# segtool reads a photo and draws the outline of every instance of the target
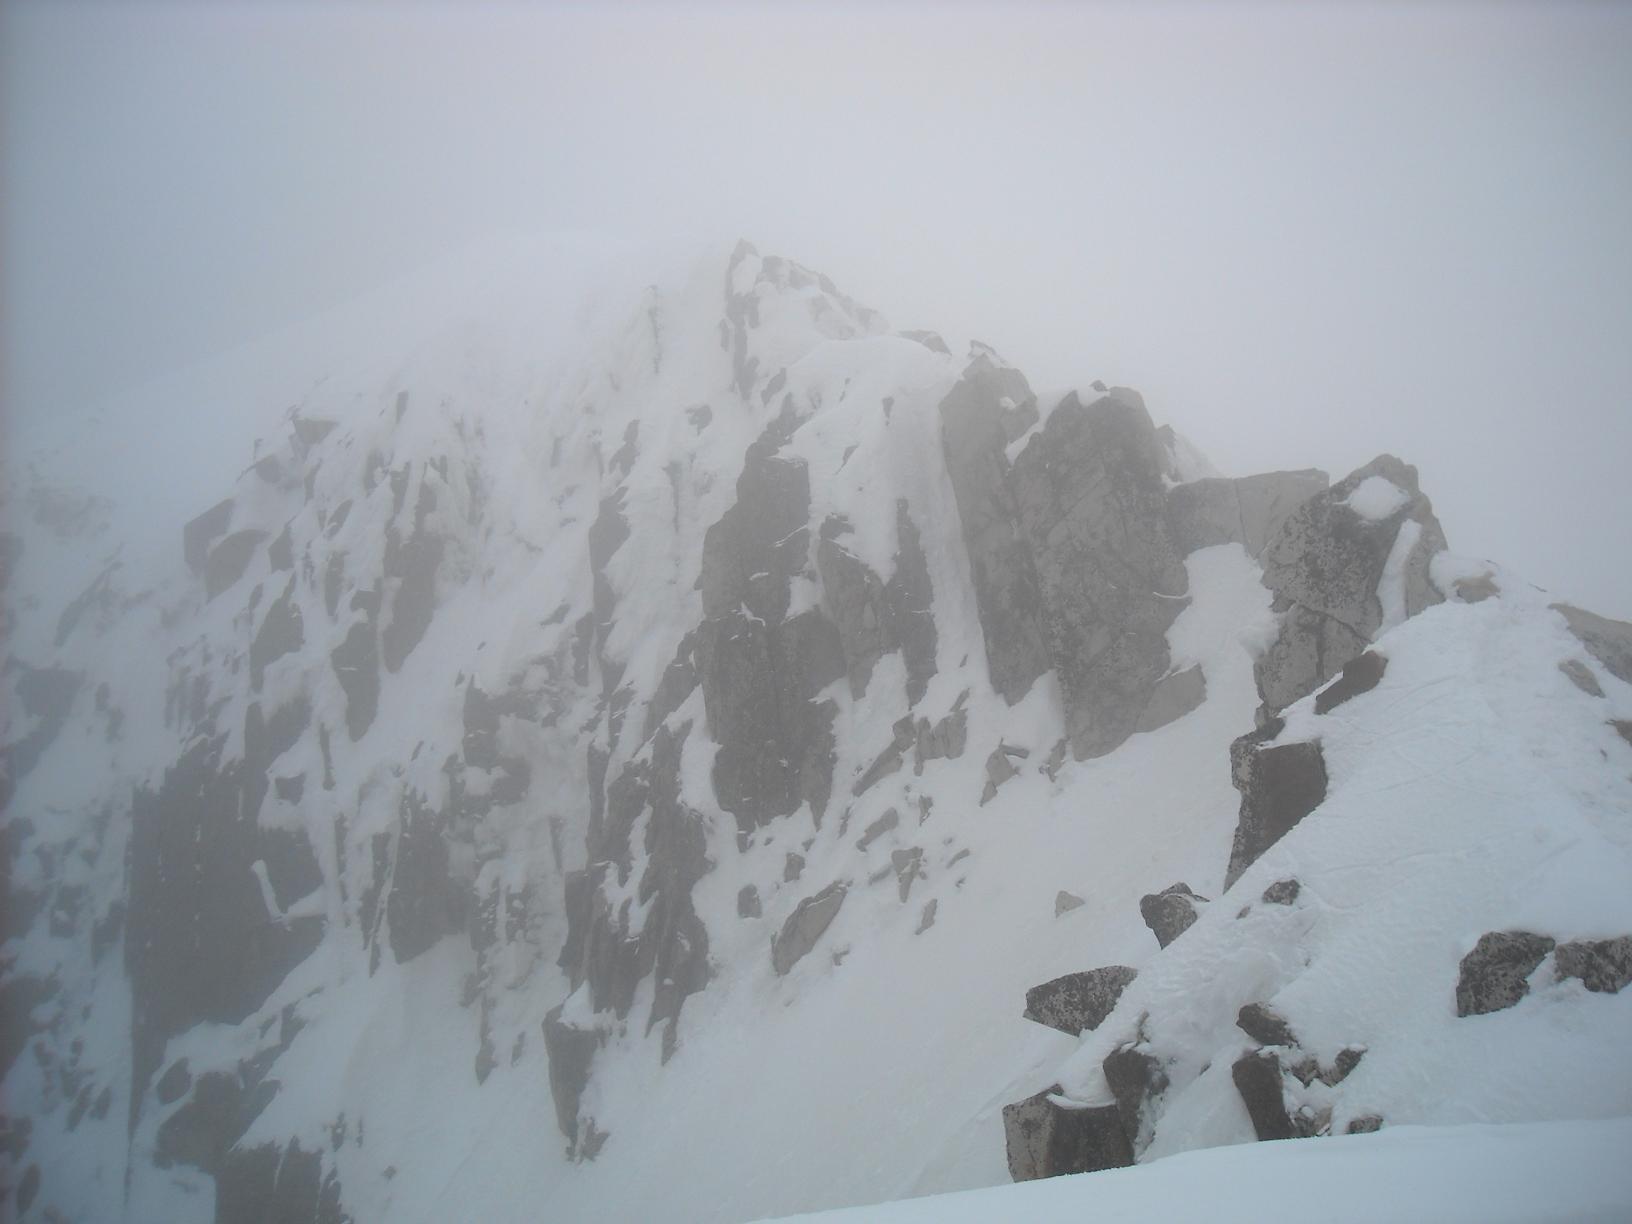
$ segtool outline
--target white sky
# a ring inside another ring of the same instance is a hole
[[[1501,558],[1560,595],[1632,620],[1632,5],[728,5],[602,6],[16,4],[0,18],[0,308],[5,404],[11,414],[65,411],[303,316],[495,231],[567,229],[750,240],[818,268],[898,325],[987,339],[1043,387],[1100,378],[1141,388],[1157,420],[1172,421],[1228,472],[1320,465],[1339,475],[1386,449],[1418,465],[1455,549]]]

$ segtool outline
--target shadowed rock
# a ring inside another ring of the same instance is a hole
[[[1064,975],[1027,990],[1024,1018],[1074,1036],[1096,1028],[1111,1013],[1125,988],[1134,980],[1138,970],[1125,966],[1108,966],[1086,971]]]
[[[1142,1150],[1150,1140],[1148,1115],[1150,1103],[1168,1089],[1169,1079],[1160,1061],[1145,1045],[1131,1042],[1118,1047],[1103,1059],[1102,1066],[1107,1084],[1116,1100],[1116,1107],[1121,1127],[1134,1151]]]
[[[351,1217],[342,1210],[340,1187],[335,1170],[325,1170],[321,1152],[303,1150],[296,1139],[286,1145],[264,1144],[232,1150],[216,1180],[216,1224],[349,1224]]]
[[[1556,943],[1551,937],[1520,931],[1486,933],[1461,961],[1456,989],[1457,1016],[1463,1017],[1489,1013],[1513,1006],[1528,993],[1528,979]]]
[[[1291,905],[1296,901],[1301,891],[1301,886],[1298,880],[1293,877],[1270,884],[1264,891],[1261,898],[1266,904]]]
[[[1015,1182],[1132,1165],[1134,1158],[1115,1105],[1072,1109],[1057,1104],[1049,1098],[1061,1090],[1056,1087],[1004,1107],[1003,1114],[1009,1172]]]
[[[1261,1045],[1270,1046],[1297,1046],[1297,1040],[1286,1020],[1266,1004],[1252,1003],[1240,1008],[1237,1019],[1237,1026]]]
[[[1318,740],[1278,745],[1270,743],[1283,728],[1278,719],[1258,731],[1240,737],[1230,745],[1232,780],[1242,799],[1224,886],[1229,889],[1245,870],[1324,800],[1328,784],[1324,761]]]
[[[1265,712],[1273,714],[1312,691],[1365,649],[1383,625],[1386,613],[1378,594],[1387,570],[1397,581],[1401,614],[1408,617],[1443,599],[1428,577],[1431,558],[1446,547],[1444,535],[1427,497],[1420,492],[1415,468],[1384,454],[1324,492],[1309,498],[1290,515],[1263,554],[1264,582],[1274,594],[1273,609],[1282,615],[1279,636],[1254,667]],[[1400,495],[1399,504],[1380,517],[1369,517],[1349,501],[1362,484],[1375,477],[1392,484]]]
[[[1318,692],[1315,698],[1315,713],[1324,714],[1353,698],[1376,687],[1386,671],[1387,658],[1373,650],[1366,650],[1345,664],[1339,677]]]
[[[1326,491],[1329,482],[1326,472],[1310,469],[1267,473],[1237,479],[1207,478],[1177,485],[1168,491],[1168,505],[1175,541],[1184,554],[1203,548],[1233,542],[1241,544],[1252,557],[1258,557],[1294,511],[1311,497]]]
[[[1295,1138],[1300,1135],[1286,1104],[1281,1061],[1271,1050],[1257,1050],[1241,1057],[1232,1065],[1232,1078],[1251,1120],[1256,1138],[1261,1141]]]
[[[772,942],[772,964],[777,976],[784,975],[815,946],[816,942],[834,920],[847,894],[847,885],[840,880],[801,901],[786,920]]]
[[[1145,923],[1156,936],[1161,947],[1165,948],[1193,924],[1199,915],[1198,904],[1206,904],[1206,899],[1193,892],[1186,883],[1179,882],[1158,893],[1145,895],[1140,901],[1140,910]]]

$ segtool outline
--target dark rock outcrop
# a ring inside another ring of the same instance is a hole
[[[304,1151],[296,1140],[290,1140],[287,1145],[265,1144],[231,1150],[216,1180],[216,1224],[350,1224],[352,1217],[342,1209],[340,1184],[333,1168],[326,1168],[321,1151]]]
[[[813,947],[835,918],[847,894],[847,885],[840,880],[802,900],[789,916],[773,939],[771,952],[773,968],[778,976],[786,975]]]
[[[1528,978],[1556,944],[1551,937],[1521,931],[1487,932],[1461,961],[1455,995],[1458,1016],[1464,1017],[1489,1013],[1513,1006],[1528,993]]]
[[[1339,677],[1317,692],[1315,699],[1315,714],[1325,714],[1349,700],[1376,687],[1386,670],[1387,658],[1374,650],[1366,650],[1344,665]]]
[[[1279,744],[1272,743],[1283,727],[1278,720],[1231,743],[1232,782],[1243,797],[1225,879],[1226,888],[1232,886],[1241,873],[1324,800],[1327,788],[1325,764],[1318,740]]]
[[[1419,490],[1416,469],[1386,454],[1363,466],[1327,491],[1307,499],[1288,518],[1262,555],[1265,585],[1274,593],[1273,609],[1282,614],[1279,636],[1254,668],[1265,712],[1274,713],[1314,690],[1367,647],[1386,620],[1378,591],[1391,561],[1398,567],[1400,613],[1407,617],[1443,599],[1428,577],[1429,562],[1446,545],[1443,532],[1428,500]],[[1360,486],[1376,476],[1399,490],[1399,505],[1380,517],[1368,517],[1349,503]],[[1409,531],[1403,556],[1393,556],[1402,531]]]
[[[1242,1007],[1238,1013],[1237,1026],[1262,1046],[1297,1046],[1297,1040],[1286,1020],[1267,1004],[1251,1003]]]
[[[1261,900],[1267,904],[1288,905],[1295,903],[1301,892],[1301,884],[1296,878],[1289,878],[1270,884],[1263,892]]]
[[[1288,1108],[1284,1085],[1284,1074],[1280,1058],[1273,1051],[1260,1049],[1244,1055],[1232,1065],[1232,1078],[1251,1119],[1256,1137],[1261,1141],[1301,1137],[1307,1133],[1298,1126]]]
[[[1145,923],[1156,936],[1161,947],[1165,948],[1193,924],[1199,916],[1199,905],[1205,905],[1207,900],[1192,891],[1186,883],[1179,882],[1155,894],[1147,894],[1141,899],[1140,910]]]
[[[1024,1018],[1074,1036],[1096,1028],[1111,1013],[1122,993],[1135,977],[1138,970],[1127,966],[1108,966],[1086,971],[1064,975],[1027,990]]]
[[[1024,1100],[1005,1106],[1003,1111],[1009,1172],[1014,1182],[1132,1165],[1135,1160],[1115,1106],[1068,1108],[1050,1099],[1061,1090],[1057,1086]]]
[[[1150,1119],[1152,1102],[1169,1088],[1169,1077],[1159,1059],[1144,1042],[1130,1042],[1119,1046],[1104,1058],[1102,1067],[1107,1083],[1115,1099],[1118,1115],[1124,1134],[1135,1151],[1141,1151],[1150,1141]]]
[[[579,1108],[582,1095],[588,1083],[594,1055],[604,1040],[604,1033],[597,1028],[576,1026],[561,1019],[564,1005],[559,1005],[547,1014],[543,1023],[543,1032],[548,1063],[550,1088],[559,1126],[568,1141],[568,1157],[576,1156],[580,1130]]]
[[[1632,936],[1621,936],[1614,939],[1595,941],[1574,941],[1558,945],[1554,953],[1556,971],[1561,978],[1575,978],[1581,980],[1588,990],[1599,993],[1617,993],[1632,983]]]

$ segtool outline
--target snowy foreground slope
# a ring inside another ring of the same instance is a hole
[[[578,242],[497,248],[431,272],[8,451],[5,512],[4,943],[0,950],[1,1159],[9,1211],[35,1220],[739,1220],[985,1186],[1266,1138],[1384,1128],[1340,1147],[1411,1164],[1480,1160],[1506,1140],[1392,1128],[1632,1116],[1632,710],[1632,628],[1559,607],[1496,566],[1451,555],[1414,469],[1386,455],[1333,485],[1315,470],[1224,479],[1124,388],[1037,393],[990,348],[897,331],[817,274],[744,245],[696,263]],[[1587,1169],[1615,1127],[1533,1131]]]
[[[1141,1220],[1200,1219],[1222,1224],[1251,1224],[1291,1212],[1332,1224],[1568,1224],[1611,1224],[1632,1217],[1632,1174],[1623,1157],[1632,1147],[1632,1120],[1398,1129],[1318,1144],[1275,1144],[1187,1153],[1139,1167],[797,1217],[813,1224],[950,1224],[1022,1219],[1037,1224],[1072,1224],[1091,1219]]]

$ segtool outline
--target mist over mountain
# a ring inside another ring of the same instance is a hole
[[[31,422],[5,456],[2,1079],[6,1205],[18,1219],[220,1221],[635,1219],[737,1221],[1047,1178],[1147,1166],[1218,1170],[1225,1146],[1296,1137],[1396,1169],[1511,1167],[1520,1139],[1538,1151],[1523,1218],[1612,1218],[1632,1207],[1632,1181],[1611,1160],[1632,1094],[1632,627],[1556,600],[1497,562],[1458,554],[1410,457],[1382,453],[1354,471],[1220,472],[1136,390],[1099,382],[1037,388],[994,347],[896,327],[818,271],[745,243],[681,257],[576,237],[489,245],[83,416]],[[1305,1156],[1239,1166],[1308,1179]],[[1493,1219],[1501,1179],[1457,1208]]]

